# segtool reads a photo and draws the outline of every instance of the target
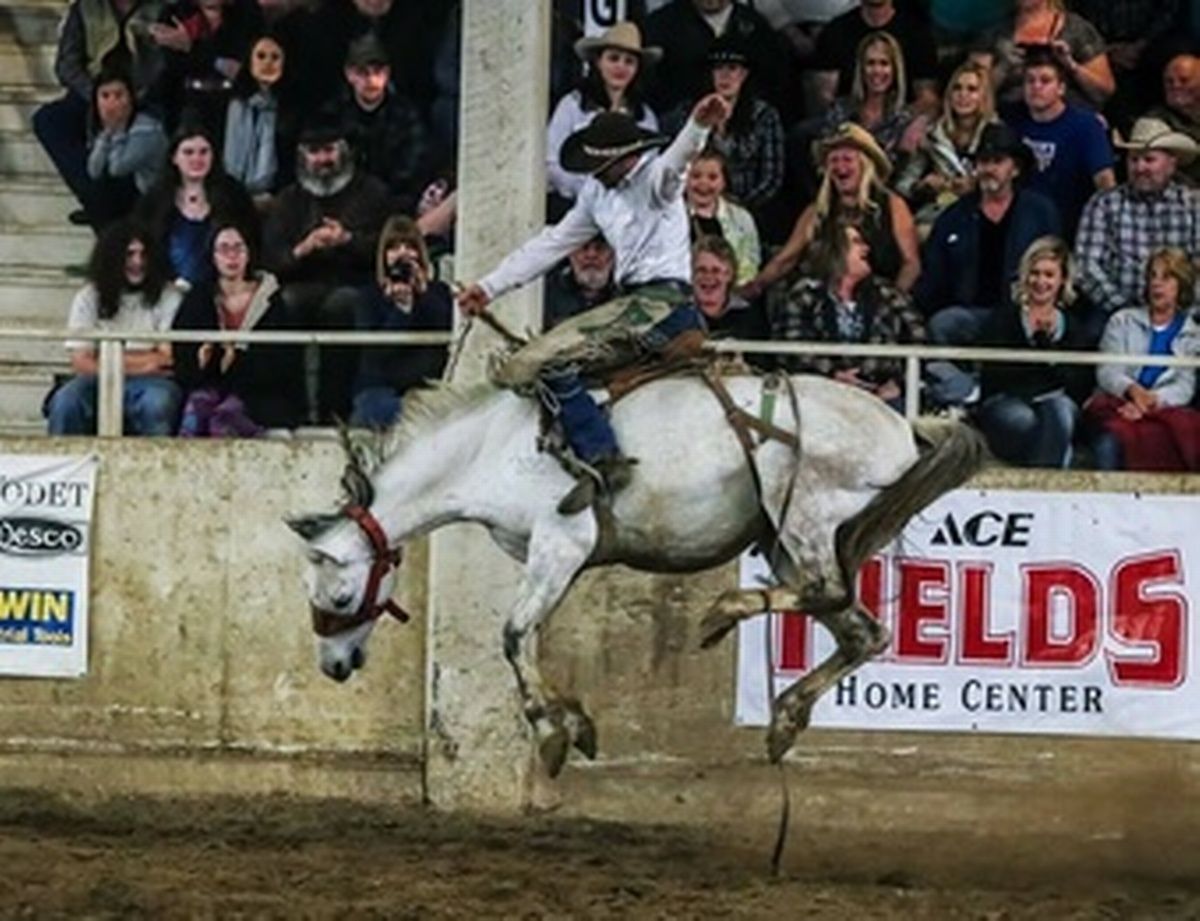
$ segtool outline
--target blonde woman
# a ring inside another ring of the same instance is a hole
[[[984,362],[981,382],[982,398],[977,421],[994,453],[1006,461],[1023,467],[1068,467],[1081,404],[1091,389],[1091,371],[1087,366],[1040,363],[1008,363]],[[1095,346],[1080,315],[1073,283],[1073,264],[1068,247],[1061,238],[1047,236],[1036,239],[1023,254],[1013,292],[1014,309],[996,310],[983,338],[983,344],[1009,349],[1090,350]]]
[[[1154,471],[1200,471],[1200,412],[1189,407],[1195,393],[1195,368],[1167,367],[1150,362],[1124,363],[1116,361],[1097,368],[1098,390],[1085,407],[1089,425],[1093,430],[1092,447],[1096,466],[1100,469],[1124,469]],[[1148,261],[1143,305],[1120,309],[1108,319],[1100,344],[1101,350],[1117,356],[1200,355],[1200,326],[1190,313],[1195,300],[1196,269],[1185,251],[1178,248],[1163,248],[1153,252]]]
[[[913,124],[912,112],[906,107],[907,83],[903,52],[898,42],[891,34],[880,31],[869,33],[860,41],[856,55],[856,63],[850,95],[835,100],[825,119],[826,131],[832,131],[845,122],[853,122],[868,130],[891,160],[914,151],[918,134],[908,131]]]
[[[872,253],[872,264],[876,274],[907,293],[920,275],[919,243],[912,214],[904,200],[885,185],[891,171],[891,163],[882,149],[867,130],[854,123],[843,123],[834,133],[818,142],[815,157],[822,164],[824,175],[815,201],[802,212],[784,246],[739,293],[753,299],[794,270],[815,239],[834,232],[835,224],[853,224],[860,229]]]
[[[956,69],[948,82],[942,105],[942,113],[896,180],[896,191],[919,208],[916,218],[918,225],[931,225],[941,211],[975,188],[975,156],[984,128],[998,122],[988,70],[977,62],[967,61]]]

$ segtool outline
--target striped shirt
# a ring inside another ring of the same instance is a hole
[[[1172,181],[1160,194],[1138,194],[1127,183],[1094,195],[1085,207],[1076,237],[1075,252],[1079,272],[1078,285],[1094,304],[1109,313],[1138,303],[1145,284],[1146,263],[1151,252],[1163,247],[1179,247],[1193,257],[1200,253],[1200,191]]]

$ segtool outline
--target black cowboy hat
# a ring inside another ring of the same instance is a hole
[[[340,108],[327,104],[314,112],[304,121],[297,138],[298,145],[317,146],[350,138],[353,128],[348,119]]]
[[[572,134],[564,141],[560,153],[560,161],[564,169],[576,173],[596,174],[625,157],[645,150],[663,146],[669,142],[668,138],[640,127],[632,117],[622,112],[603,112],[596,115],[590,124]]]
[[[983,129],[975,155],[975,161],[1004,156],[1011,157],[1020,167],[1022,174],[1027,175],[1032,165],[1032,153],[1030,149],[1010,126],[1002,122],[987,125]]]
[[[730,31],[714,40],[707,51],[706,61],[710,69],[723,64],[732,64],[739,65],[748,69],[752,68],[750,46],[746,40]]]

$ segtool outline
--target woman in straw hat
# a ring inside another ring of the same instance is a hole
[[[575,43],[576,54],[587,64],[587,71],[577,87],[559,101],[549,122],[547,150],[547,180],[552,191],[563,198],[573,200],[582,186],[584,177],[563,168],[560,158],[561,147],[568,136],[590,124],[595,115],[602,111],[620,111],[632,116],[639,126],[651,132],[657,132],[659,127],[657,116],[643,101],[641,88],[645,67],[661,58],[661,48],[643,47],[640,30],[635,23],[623,21],[617,23],[599,36],[585,37]]]
[[[785,245],[741,292],[745,297],[757,297],[769,286],[793,271],[815,239],[832,232],[837,223],[852,223],[860,229],[870,249],[876,274],[905,291],[910,291],[920,274],[919,245],[912,213],[902,198],[885,186],[891,171],[891,162],[867,130],[853,123],[842,123],[835,132],[819,141],[816,146],[816,158],[823,166],[824,175],[815,201],[801,213]]]

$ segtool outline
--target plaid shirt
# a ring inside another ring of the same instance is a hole
[[[771,321],[771,340],[821,342],[852,342],[866,344],[899,344],[924,342],[926,338],[922,316],[914,307],[910,297],[887,282],[873,277],[861,283],[855,291],[856,308],[853,314],[848,315],[823,281],[813,278],[803,278],[792,287]],[[781,356],[780,364],[790,372],[810,372],[830,376],[836,371],[857,368],[860,377],[877,385],[892,380],[902,384],[904,377],[903,362],[882,358],[841,358],[829,356]],[[856,331],[849,337],[842,332],[851,327]]]
[[[1179,247],[1193,257],[1200,253],[1200,191],[1172,182],[1161,194],[1140,195],[1127,184],[1094,195],[1085,207],[1078,230],[1075,251],[1079,274],[1078,285],[1094,304],[1109,313],[1138,302],[1145,283],[1146,260],[1151,252],[1165,246]]]
[[[754,99],[749,130],[743,133],[724,135],[714,132],[709,142],[727,158],[730,183],[728,193],[736,202],[753,211],[761,207],[775,197],[783,187],[785,164],[785,140],[782,122],[778,111],[771,105],[759,99]]]

